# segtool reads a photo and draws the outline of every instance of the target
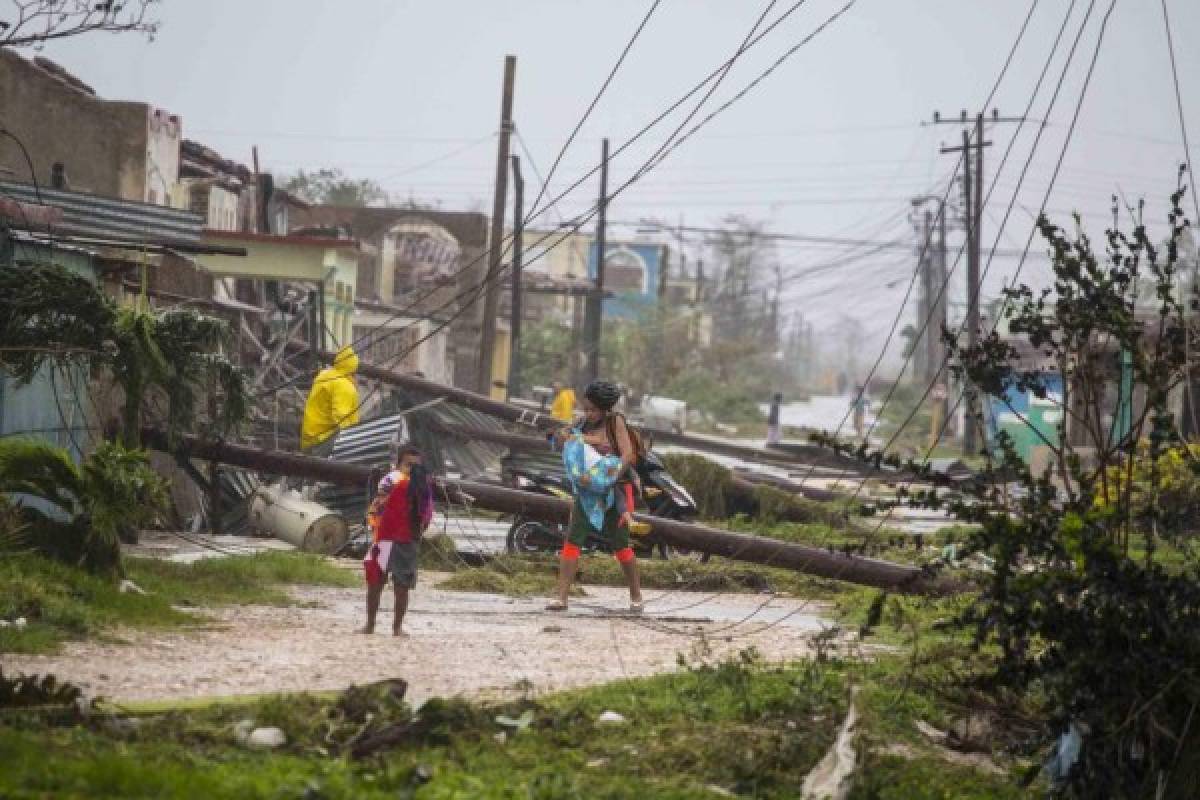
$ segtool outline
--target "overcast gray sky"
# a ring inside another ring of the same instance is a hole
[[[502,63],[508,52],[518,57],[514,116],[524,144],[543,175],[650,4],[648,0],[494,0],[419,2],[392,0],[164,0],[161,32],[153,42],[134,36],[81,38],[50,44],[45,51],[108,97],[148,101],[183,116],[185,134],[248,164],[252,143],[273,170],[338,166],[353,176],[373,178],[401,197],[440,202],[445,209],[489,209]],[[944,190],[955,156],[937,154],[939,143],[958,143],[958,127],[923,125],[937,108],[946,116],[980,107],[997,78],[1031,4],[1025,0],[859,0],[846,14],[613,203],[609,217],[621,222],[649,216],[705,227],[738,212],[781,232],[913,241],[909,197]],[[1161,10],[1158,0],[1120,0],[1110,22],[1079,124],[1047,208],[1062,215],[1076,208],[1099,235],[1114,191],[1147,198],[1157,219],[1183,156]],[[596,164],[603,135],[618,146],[733,53],[767,4],[745,0],[664,0],[551,183],[556,194]],[[1041,0],[992,105],[1010,117],[1023,113],[1060,25],[1073,4],[1068,30],[1030,115],[1041,119],[1085,12],[1095,6],[999,247],[1022,248],[1061,149],[1108,0]],[[885,251],[805,279],[804,270],[847,254],[830,247],[787,245],[778,249],[788,283],[788,308],[826,327],[843,314],[862,320],[872,341],[880,344],[901,302],[915,260],[909,252]],[[722,102],[842,6],[845,0],[809,0],[737,63],[708,105]],[[1194,146],[1200,133],[1200,2],[1168,0],[1188,123]],[[988,131],[987,182],[996,184],[984,219],[986,244],[993,242],[1036,132],[1026,125],[1001,176],[994,172],[1017,128],[1009,123]],[[699,96],[614,161],[612,183],[619,186],[662,142]],[[587,210],[598,190],[593,178],[542,218],[551,223]],[[985,286],[993,293],[1017,262],[996,258]],[[1046,268],[1032,259],[1021,274],[1035,280]],[[769,20],[793,5],[777,1]],[[526,157],[527,182],[538,182]]]

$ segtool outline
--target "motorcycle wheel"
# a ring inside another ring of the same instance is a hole
[[[562,538],[559,532],[543,523],[519,518],[513,522],[506,537],[506,548],[508,553],[515,555],[552,552],[558,548]]]

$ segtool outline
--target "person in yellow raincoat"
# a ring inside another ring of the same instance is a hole
[[[574,391],[559,381],[553,381],[552,386],[554,396],[551,406],[551,416],[555,419],[568,424],[572,423],[576,405],[576,396]]]
[[[321,371],[316,377],[306,402],[301,429],[301,450],[307,454],[317,456],[329,456],[332,450],[335,434],[340,430],[358,423],[359,397],[353,378],[360,362],[352,347],[345,347],[337,353],[332,366]]]

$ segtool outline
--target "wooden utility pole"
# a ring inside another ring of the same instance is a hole
[[[970,135],[965,129],[962,133],[964,207],[966,220],[967,272],[967,304],[966,321],[967,347],[973,351],[978,341],[978,293],[979,267],[977,261],[976,237],[977,221],[975,214],[972,175],[973,170],[970,155]],[[976,449],[975,419],[978,406],[974,386],[968,381],[964,387],[965,408],[962,447],[964,456],[973,456]]]
[[[947,393],[945,384],[946,364],[946,346],[942,338],[947,325],[947,299],[946,292],[948,279],[947,244],[946,232],[947,214],[944,201],[939,201],[938,230],[938,242],[936,254],[936,275],[934,283],[940,289],[935,302],[934,335],[931,339],[931,360],[934,370],[931,380],[935,381],[933,393],[935,408],[934,418],[939,424],[932,428],[930,434],[934,437],[930,449],[935,447],[945,424],[948,408]]]
[[[523,178],[521,174],[519,156],[511,155],[514,189],[514,213],[511,282],[510,360],[510,366],[507,393],[508,398],[520,395],[521,371],[520,346],[522,321],[522,270],[523,248]]]
[[[499,275],[502,265],[504,230],[504,215],[507,193],[507,177],[509,166],[510,139],[513,126],[512,117],[516,56],[509,55],[505,57],[500,126],[498,142],[493,208],[489,240],[488,265],[484,278],[484,302],[481,329],[481,338],[476,387],[479,392],[490,395],[494,352],[499,290]]]
[[[600,346],[603,321],[603,309],[606,249],[606,233],[607,187],[609,152],[609,142],[606,137],[602,142],[602,159],[600,173],[600,187],[596,235],[596,273],[595,282],[588,300],[584,324],[585,330],[584,344],[585,348],[585,358],[584,383],[595,381],[599,376]]]
[[[709,553],[739,561],[789,569],[828,578],[910,594],[951,594],[967,588],[953,579],[929,576],[919,567],[830,551],[829,549],[717,529],[703,525],[636,514],[636,518],[651,522],[656,538],[672,546]],[[184,434],[173,440],[160,430],[142,429],[144,446],[187,458],[202,459],[266,473],[308,478],[360,489],[374,475],[375,467],[209,440]],[[478,508],[511,514],[520,513],[535,519],[565,524],[571,512],[569,500],[482,483],[435,477],[435,502],[440,505],[469,503]]]
[[[976,113],[974,121],[974,143],[967,128],[968,116],[964,109],[957,121],[943,120],[935,111],[934,124],[958,124],[964,126],[961,147],[942,147],[941,153],[961,152],[963,160],[964,212],[966,235],[967,267],[967,347],[975,347],[978,343],[980,331],[979,296],[981,288],[980,266],[982,261],[982,219],[984,191],[983,150],[992,143],[984,140],[984,114]],[[981,437],[979,400],[976,388],[968,384],[964,389],[965,406],[962,446],[964,456],[976,455]],[[1021,122],[1024,118],[1002,118],[994,108],[989,119],[992,123],[1009,122]],[[972,149],[976,154],[972,165]]]
[[[918,299],[917,333],[912,344],[913,374],[918,384],[928,381],[931,377],[930,343],[933,338],[932,324],[935,287],[932,272],[932,260],[930,251],[931,233],[931,224],[930,213],[927,209],[920,218],[922,223],[919,229],[917,245],[918,268],[920,275],[920,293]],[[914,199],[914,206],[921,201]]]
[[[782,444],[777,448],[763,448],[707,437],[642,426],[642,433],[654,443],[684,447],[704,453],[727,456],[767,466],[788,468],[796,465],[820,467],[878,476],[883,482],[916,479],[913,473],[885,465],[872,466],[814,444]],[[527,407],[503,402],[482,394],[453,386],[449,386],[361,361],[357,373],[359,377],[398,387],[428,398],[444,398],[453,404],[509,422],[547,432],[559,429],[562,423],[546,414],[529,411]],[[333,363],[335,353],[325,352],[319,356],[326,363]]]
[[[982,115],[976,115],[976,131],[980,133],[973,144],[969,130],[963,129],[961,147],[941,147],[941,153],[961,152],[963,168],[964,211],[967,261],[967,302],[966,331],[968,348],[973,348],[978,344],[979,326],[979,252],[977,235],[980,194],[973,188],[975,184],[982,185],[982,174],[976,174],[977,167],[982,164],[982,149],[990,144],[982,139]],[[974,456],[978,448],[977,424],[978,416],[978,400],[976,388],[968,382],[963,388],[965,405],[962,439],[962,451],[964,456]],[[957,124],[967,124],[967,114],[964,110]],[[972,148],[980,153],[973,166],[971,155]],[[934,122],[941,123],[939,115],[935,113]]]

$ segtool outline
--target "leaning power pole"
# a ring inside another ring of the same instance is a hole
[[[513,126],[512,117],[516,57],[508,54],[505,58],[500,126],[498,142],[493,208],[489,240],[488,265],[484,278],[484,302],[481,329],[481,340],[476,385],[477,392],[490,396],[499,292],[499,275],[502,265],[504,229],[504,215],[507,192],[507,174],[509,167],[510,138]]]
[[[523,233],[523,193],[524,183],[520,168],[520,158],[512,154],[511,159],[514,186],[513,239],[511,278],[510,365],[507,392],[509,398],[520,395],[521,371],[520,346],[522,319],[522,289]]]
[[[600,187],[596,234],[596,273],[594,285],[589,293],[584,323],[585,333],[584,341],[585,353],[584,383],[595,381],[599,376],[600,347],[603,319],[603,308],[606,250],[606,233],[607,187],[609,152],[609,142],[606,137],[602,142],[602,158],[600,172]]]

